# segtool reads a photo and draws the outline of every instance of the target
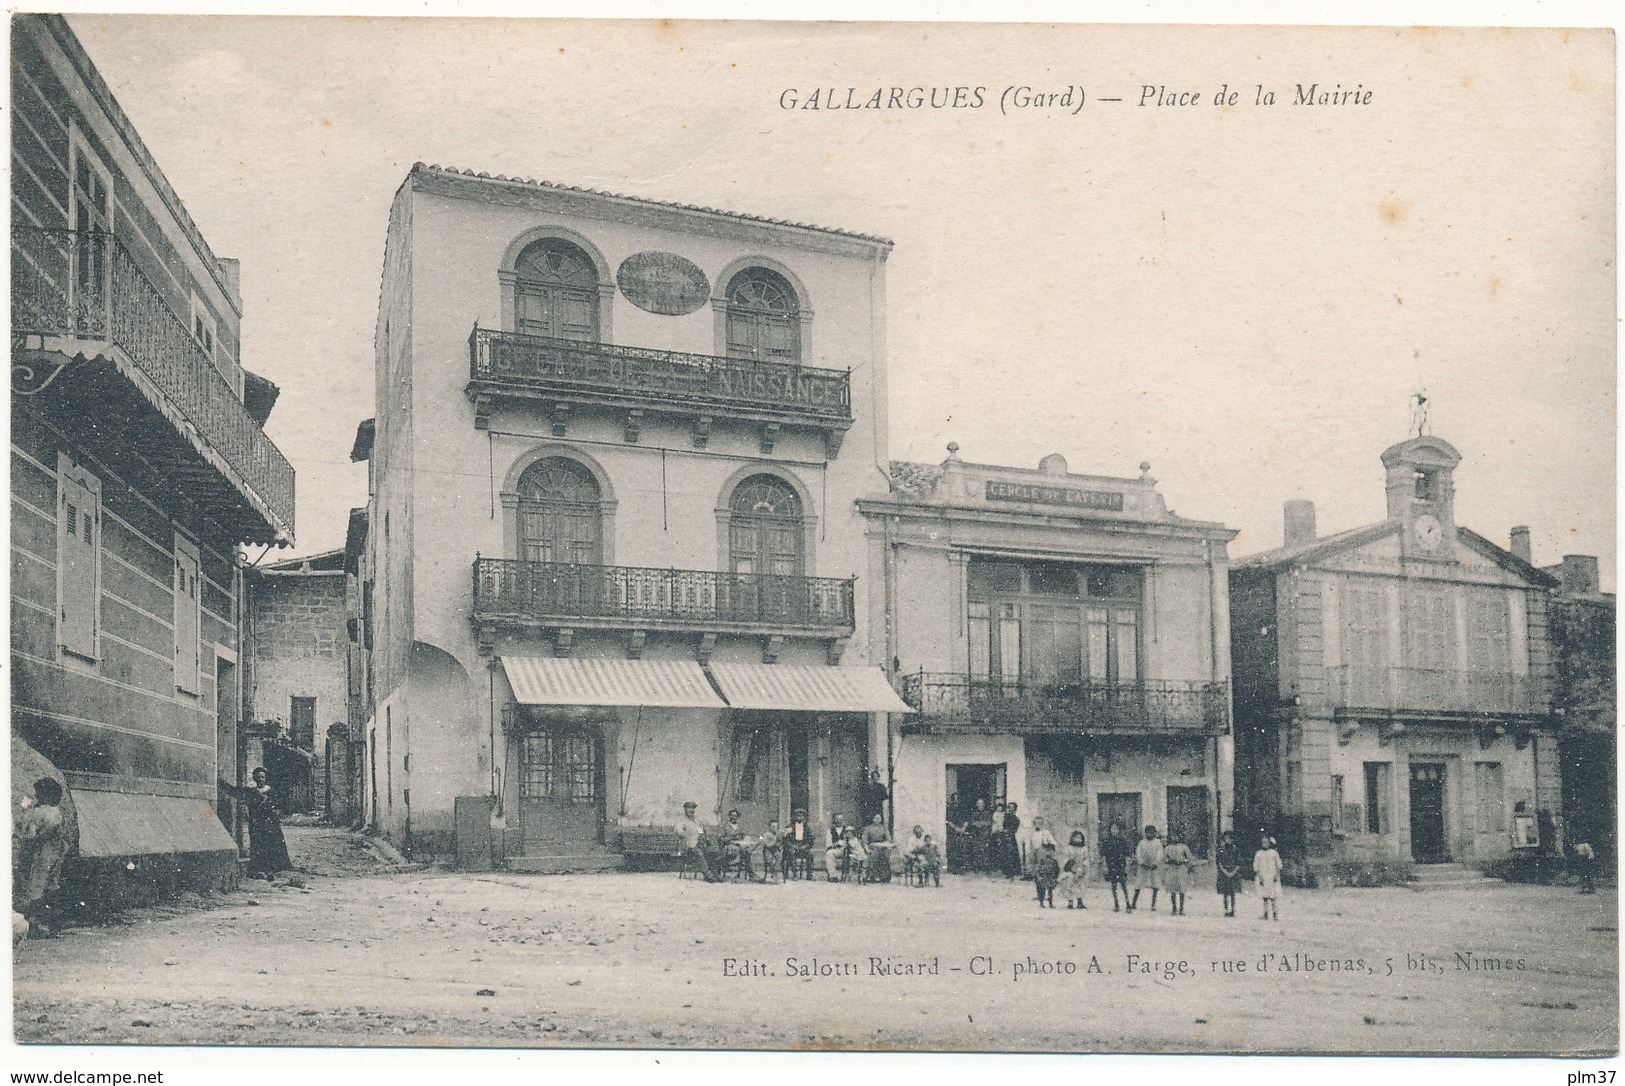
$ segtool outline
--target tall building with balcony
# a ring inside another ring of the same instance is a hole
[[[66,785],[77,877],[101,880],[92,893],[136,893],[179,883],[206,883],[235,874],[231,805],[217,795],[217,779],[243,780],[240,544],[289,544],[294,522],[294,471],[263,431],[277,388],[242,367],[237,263],[214,254],[62,17],[22,14],[12,19],[11,234],[11,603],[13,774],[28,783],[44,772]]]
[[[1238,826],[1279,836],[1287,859],[1317,874],[1336,862],[1476,862],[1507,856],[1518,814],[1529,816],[1549,839],[1561,823],[1559,760],[1550,702],[1553,661],[1548,629],[1550,593],[1557,581],[1522,558],[1455,522],[1453,473],[1462,458],[1446,441],[1421,435],[1383,452],[1388,516],[1382,522],[1329,536],[1317,536],[1312,502],[1287,502],[1283,548],[1238,559],[1231,573],[1235,681]]]
[[[858,234],[418,164],[398,191],[390,215],[377,334],[377,426],[364,436],[373,486],[362,570],[374,700],[365,740],[368,818],[410,851],[536,871],[614,862],[617,842],[627,828],[675,824],[688,800],[710,821],[737,806],[751,829],[805,806],[815,817],[852,809],[871,752],[883,753],[885,709],[902,709],[873,658],[859,615],[873,602],[860,579],[864,539],[853,503],[885,461],[884,269],[890,242]]]
[[[1218,524],[1181,518],[1169,511],[1145,464],[1138,479],[1074,474],[1059,453],[1044,458],[1037,470],[967,463],[952,444],[940,465],[893,462],[889,494],[859,502],[868,523],[871,581],[883,586],[875,620],[914,715],[893,718],[891,784],[896,827],[919,824],[948,846],[949,868],[975,868],[982,854],[950,826],[967,824],[977,803],[1015,802],[1026,828],[1039,816],[1060,840],[1080,828],[1094,846],[1114,823],[1133,837],[1147,823],[1179,834],[1198,856],[1207,857],[1230,812],[1229,655],[1226,547],[1234,532]]]

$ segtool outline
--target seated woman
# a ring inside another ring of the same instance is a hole
[[[889,882],[892,876],[890,857],[893,844],[890,839],[890,835],[884,824],[882,814],[873,815],[869,826],[865,827],[862,836],[862,841],[866,855],[864,871],[866,881]]]

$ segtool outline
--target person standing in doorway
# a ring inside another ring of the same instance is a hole
[[[1120,823],[1113,823],[1101,848],[1107,879],[1110,884],[1114,911],[1119,911],[1118,892],[1120,888],[1123,896],[1123,906],[1131,913],[1134,906],[1129,894],[1127,879],[1127,869],[1133,849]]]

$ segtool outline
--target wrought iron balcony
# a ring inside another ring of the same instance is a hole
[[[1373,710],[1419,714],[1503,716],[1544,715],[1548,710],[1543,684],[1529,676],[1497,671],[1347,665],[1328,669],[1328,693],[1332,706],[1341,711]]]
[[[702,446],[712,417],[743,419],[767,426],[797,426],[821,430],[837,452],[842,435],[852,422],[850,380],[848,372],[781,362],[719,357],[615,344],[582,341],[475,328],[470,337],[471,372],[468,393],[476,406],[476,426],[484,428],[495,399],[510,396],[546,400],[555,414],[555,433],[565,425],[557,408],[594,407],[682,416],[695,421],[695,443]]]
[[[247,508],[224,516],[245,531],[244,539],[267,542],[293,534],[295,494],[293,468],[245,409],[242,402],[139,263],[114,235],[99,232],[13,227],[11,250],[12,387],[15,393],[30,396],[48,393],[100,423],[109,439],[122,445],[141,440],[141,431],[166,427],[192,450],[181,457],[148,434],[140,450],[164,469],[174,469],[195,498],[215,498],[209,479],[222,480],[232,492],[210,502],[211,509],[246,503]],[[81,367],[82,360],[109,362],[118,376],[110,382],[109,366]],[[139,398],[148,410],[125,410]],[[119,429],[124,418],[134,425]]]
[[[1124,734],[1210,736],[1226,734],[1229,727],[1228,684],[1221,682],[1144,681],[1125,683],[1066,682],[969,678],[964,674],[918,673],[903,676],[903,697],[920,715],[904,727],[923,732],[975,732],[1053,734]]]
[[[521,560],[477,558],[474,565],[474,620],[480,625],[562,625],[606,628],[785,633],[832,638],[849,636],[854,627],[854,580],[846,579],[538,562]]]

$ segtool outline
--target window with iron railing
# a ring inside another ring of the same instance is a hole
[[[968,624],[971,678],[994,686],[1017,683],[1069,685],[1133,685],[1141,679],[1140,635],[1144,574],[1135,567],[1014,562],[973,558],[968,565]]]

